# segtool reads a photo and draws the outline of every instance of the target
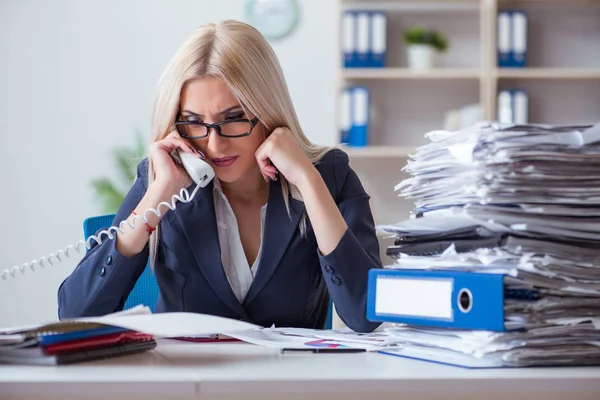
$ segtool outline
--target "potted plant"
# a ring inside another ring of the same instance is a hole
[[[410,68],[420,70],[433,68],[435,51],[442,52],[446,51],[448,47],[448,42],[445,36],[436,30],[431,30],[420,27],[414,27],[404,33],[404,40],[407,46],[408,63]]]

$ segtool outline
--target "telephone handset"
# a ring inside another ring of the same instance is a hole
[[[118,227],[114,226],[101,231],[95,236],[90,236],[87,241],[81,240],[74,245],[70,245],[63,249],[51,254],[47,257],[41,257],[40,260],[34,260],[28,263],[8,269],[3,270],[1,273],[2,280],[6,280],[9,276],[15,278],[18,272],[24,273],[27,268],[34,272],[36,265],[44,267],[46,263],[53,266],[53,258],[61,262],[62,255],[69,257],[69,252],[73,250],[80,254],[82,244],[87,249],[92,248],[91,244],[94,240],[99,245],[103,242],[102,235],[106,236],[110,239],[115,238],[114,233],[117,232],[124,234],[123,228],[124,223],[133,229],[136,225],[136,220],[141,219],[143,223],[147,223],[147,216],[150,211],[159,217],[163,214],[160,210],[161,206],[165,206],[171,210],[175,210],[177,201],[185,203],[190,202],[194,197],[199,189],[205,187],[215,177],[215,173],[210,165],[195,155],[179,150],[178,149],[177,154],[183,166],[196,185],[190,195],[186,188],[181,189],[180,193],[172,196],[171,203],[165,202],[161,202],[156,209],[149,209],[142,215],[135,215],[130,222],[126,220],[120,222]]]
[[[182,164],[187,172],[195,183],[201,187],[205,187],[214,177],[215,173],[211,166],[207,163],[196,156],[192,154],[179,150],[178,149],[177,153]]]

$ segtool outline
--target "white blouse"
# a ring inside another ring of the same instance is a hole
[[[214,202],[222,264],[229,283],[238,300],[241,304],[244,300],[256,274],[261,256],[263,235],[267,203],[260,210],[261,231],[260,229],[260,245],[257,257],[252,266],[250,267],[246,258],[240,237],[237,220],[228,200],[223,192],[218,179],[214,179],[213,190]]]

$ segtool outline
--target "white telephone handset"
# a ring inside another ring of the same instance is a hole
[[[186,152],[178,150],[178,155],[185,169],[195,183],[201,187],[205,187],[214,177],[215,175],[214,171],[211,166],[204,161],[200,159],[196,156]]]
[[[177,201],[186,203],[192,200],[199,189],[205,187],[215,177],[215,173],[210,165],[195,155],[179,150],[177,154],[183,166],[196,185],[191,195],[186,188],[181,189],[179,195],[172,196],[171,203],[165,202],[161,202],[156,209],[149,209],[142,215],[135,215],[130,222],[126,220],[120,222],[118,227],[112,226],[105,230],[100,231],[96,236],[90,236],[87,241],[81,240],[74,245],[70,245],[63,249],[51,254],[47,257],[41,257],[40,260],[34,260],[28,263],[8,269],[3,270],[0,275],[4,281],[9,277],[15,278],[18,272],[24,274],[27,268],[34,272],[36,264],[44,268],[46,263],[53,266],[53,259],[60,261],[62,255],[69,257],[70,249],[80,253],[82,244],[86,249],[90,249],[92,241],[97,242],[99,246],[103,241],[102,236],[106,236],[110,239],[115,238],[114,233],[117,232],[124,234],[122,227],[125,224],[131,228],[135,228],[136,220],[140,219],[147,224],[147,213],[152,212],[158,216],[162,215],[160,208],[164,206],[171,210],[175,210]]]

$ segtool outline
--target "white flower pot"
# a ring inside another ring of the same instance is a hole
[[[435,51],[433,47],[429,45],[420,45],[411,45],[407,46],[408,64],[410,69],[420,70],[424,70],[433,68],[434,62]]]

